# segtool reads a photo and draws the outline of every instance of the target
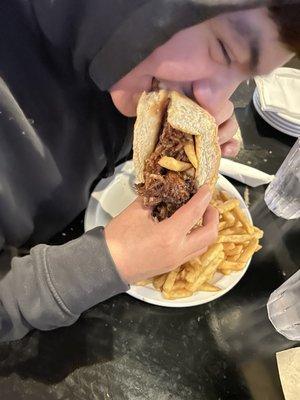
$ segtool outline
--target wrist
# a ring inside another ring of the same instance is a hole
[[[134,282],[134,279],[127,266],[126,267],[126,262],[124,259],[124,255],[120,244],[113,238],[111,238],[109,234],[105,228],[104,233],[104,235],[106,243],[107,248],[111,258],[120,277],[126,284],[130,284]]]

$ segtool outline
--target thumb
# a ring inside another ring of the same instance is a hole
[[[167,223],[172,224],[173,229],[176,228],[187,233],[197,224],[204,214],[208,206],[212,196],[208,185],[203,185],[198,191],[189,201],[173,214],[170,218],[165,221]]]

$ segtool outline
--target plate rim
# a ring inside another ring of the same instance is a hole
[[[234,286],[236,286],[245,274],[248,269],[252,259],[251,257],[244,269],[241,271],[236,272],[238,280],[234,281],[227,287],[217,292],[211,293],[211,298],[201,299],[193,299],[193,296],[183,299],[173,300],[148,298],[135,291],[136,289],[141,287],[136,285],[131,285],[129,290],[126,293],[131,296],[146,303],[158,306],[176,308],[191,307],[207,303],[217,299],[229,292]],[[90,196],[84,219],[84,228],[85,232],[93,228],[91,221],[96,217],[98,209],[101,205],[98,199],[101,199],[101,193],[115,180],[117,176],[121,174],[124,167],[131,166],[132,169],[132,160],[129,160],[116,167],[114,175],[110,177],[102,179],[95,187]],[[241,202],[246,213],[251,222],[253,223],[252,217],[248,208],[244,200],[241,195],[230,181],[222,175],[219,174],[218,182],[220,180],[230,185],[237,198]],[[150,287],[148,288],[152,290],[156,290]]]

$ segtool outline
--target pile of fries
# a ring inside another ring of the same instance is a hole
[[[137,285],[143,285],[152,284],[154,288],[161,291],[164,298],[169,299],[175,299],[187,297],[198,291],[203,291],[216,292],[222,289],[212,283],[216,272],[226,275],[242,270],[254,253],[260,249],[259,239],[263,237],[263,231],[253,226],[245,215],[241,208],[238,200],[230,197],[226,192],[215,190],[211,204],[219,210],[220,217],[219,224],[219,233],[217,242],[208,248],[206,253],[178,267],[173,271],[155,277],[149,280],[137,283]]]

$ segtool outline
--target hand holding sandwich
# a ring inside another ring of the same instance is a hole
[[[217,239],[218,223],[218,212],[209,205],[211,194],[217,179],[220,156],[220,148],[218,142],[217,124],[214,118],[197,104],[183,95],[173,91],[161,90],[142,94],[137,110],[137,118],[134,129],[133,158],[136,175],[136,187],[140,198],[108,225],[105,231],[106,240],[113,259],[123,279],[131,283],[158,275],[169,271],[206,251],[208,246]]]
[[[121,276],[127,283],[133,283],[171,270],[192,258],[205,252],[209,246],[217,239],[218,227],[218,211],[209,205],[211,195],[208,185],[201,188],[192,198],[169,218],[159,223],[153,220],[150,210],[143,206],[141,199],[135,201],[117,217],[110,222],[105,229],[106,241],[112,257]],[[203,219],[202,226],[189,232],[202,217]]]

